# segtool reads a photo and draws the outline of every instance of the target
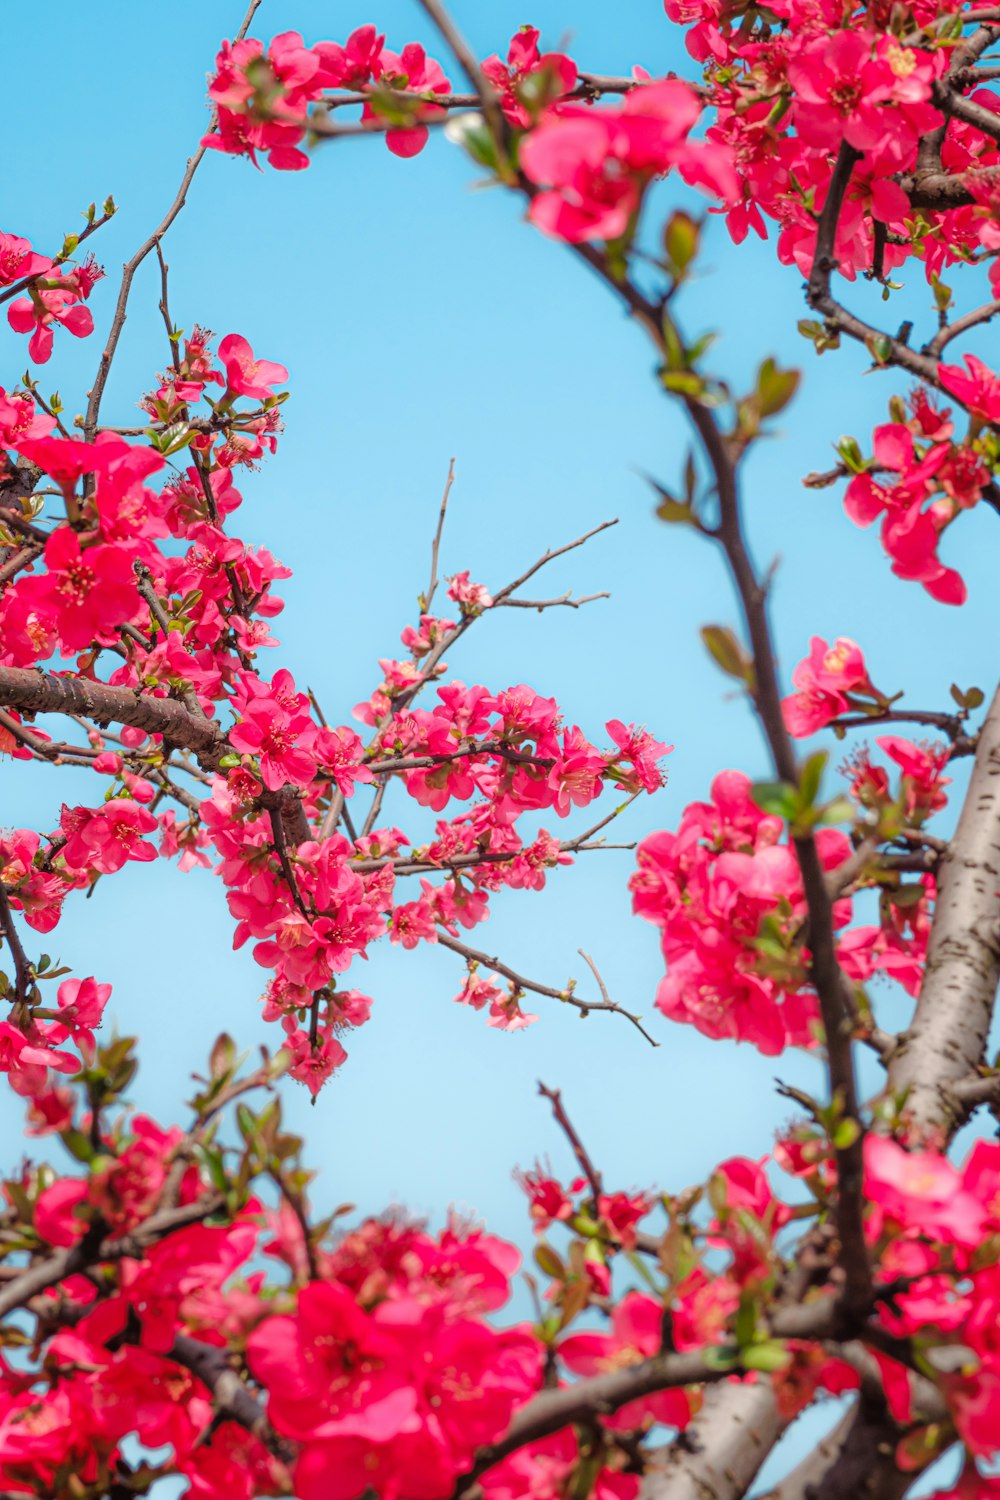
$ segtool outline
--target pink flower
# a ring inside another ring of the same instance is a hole
[[[551,1223],[569,1220],[573,1212],[572,1204],[560,1184],[537,1165],[533,1170],[526,1172],[514,1172],[515,1180],[529,1198],[529,1210],[536,1233],[542,1233]]]
[[[48,617],[64,651],[68,653],[86,648],[97,638],[112,633],[117,625],[132,618],[141,607],[130,557],[121,547],[98,544],[82,549],[79,537],[69,526],[59,526],[51,533],[43,554],[48,573],[21,579],[10,595],[43,618]]]
[[[788,65],[788,76],[794,90],[796,128],[803,140],[813,147],[831,148],[844,138],[859,151],[875,150],[888,141],[909,145],[941,119],[937,111],[929,105],[934,75],[933,63],[922,54],[902,47],[892,38],[879,38],[873,58],[871,41],[866,33],[844,30],[800,46]]]
[[[559,1355],[569,1369],[585,1378],[639,1364],[659,1353],[663,1346],[664,1306],[643,1293],[629,1292],[613,1309],[611,1334],[585,1333],[569,1336],[559,1347]],[[612,1431],[649,1427],[658,1421],[672,1427],[685,1428],[692,1414],[689,1398],[683,1390],[667,1390],[628,1403],[603,1420]]]
[[[641,85],[627,94],[619,108],[597,108],[566,104],[549,111],[521,144],[520,163],[527,177],[542,190],[533,197],[528,216],[545,232],[574,244],[591,239],[614,240],[625,235],[648,181],[676,166],[685,180],[727,200],[739,196],[738,184],[727,149],[710,143],[689,144],[685,138],[701,112],[698,97],[677,79]]]
[[[532,26],[523,26],[514,34],[509,46],[506,64],[496,54],[483,60],[482,70],[499,94],[504,115],[513,124],[523,128],[528,127],[541,109],[569,93],[576,83],[577,69],[571,58],[561,53],[540,54],[538,44],[540,32]]]
[[[157,831],[158,825],[156,817],[138,803],[123,799],[113,799],[96,810],[79,807],[73,809],[63,808],[61,825],[68,838],[61,853],[70,867],[104,874],[115,873],[129,860],[148,862],[156,858],[157,852],[154,845],[145,841],[141,835]]]
[[[273,396],[272,383],[285,383],[288,378],[288,370],[281,364],[255,359],[252,348],[246,339],[236,334],[230,334],[222,339],[219,346],[219,356],[225,366],[227,391],[231,395],[240,395],[261,400]]]
[[[416,43],[408,43],[398,55],[383,47],[373,71],[373,78],[386,87],[428,94],[449,94],[450,84],[441,67],[434,59],[427,57],[423,47]],[[424,124],[410,127],[394,128],[386,131],[386,144],[389,150],[400,157],[408,158],[418,154],[426,144],[430,132]],[[417,105],[416,112],[420,118],[436,119],[441,117],[442,110],[430,104]],[[373,106],[365,104],[362,119],[369,119],[375,116]]]
[[[665,774],[658,765],[659,760],[672,752],[674,747],[657,741],[643,729],[637,729],[635,725],[626,726],[619,720],[608,721],[605,727],[619,750],[610,764],[617,770],[617,778],[625,789],[631,791],[643,789],[651,794],[664,784]],[[634,768],[630,773],[620,769],[619,762],[623,760]]]
[[[493,599],[484,585],[470,581],[469,570],[451,576],[447,580],[447,596],[461,605],[463,616],[477,615],[493,605]]]
[[[949,761],[949,748],[945,745],[929,746],[916,744],[897,736],[882,736],[875,742],[902,770],[902,787],[905,810],[909,821],[921,824],[928,816],[944,807],[948,801],[942,789],[952,781],[941,774]]]
[[[307,714],[299,712],[288,715],[276,701],[263,698],[247,704],[243,717],[230,731],[229,740],[234,748],[256,756],[259,760],[262,780],[269,790],[275,791],[287,784],[306,785],[315,774],[316,760],[311,752],[316,729]]]
[[[864,1142],[865,1196],[885,1218],[894,1221],[912,1233],[973,1249],[982,1241],[986,1217],[982,1205],[962,1186],[959,1173],[945,1157],[930,1151],[909,1152],[889,1138],[869,1133]]]
[[[342,1285],[314,1282],[301,1290],[295,1315],[269,1318],[255,1330],[248,1341],[247,1352],[252,1372],[269,1389],[268,1413],[276,1428],[287,1436],[311,1440],[346,1436],[377,1443],[389,1441],[413,1426],[417,1395],[399,1365],[398,1353],[393,1342],[357,1304],[353,1296]]]
[[[33,251],[28,240],[15,235],[0,232],[0,285],[8,286],[27,277],[41,274],[50,270],[54,263],[50,258]]]
[[[797,737],[804,737],[829,724],[849,707],[847,694],[852,693],[878,698],[869,678],[861,649],[851,638],[838,637],[831,648],[821,637],[813,636],[810,643],[810,655],[797,665],[791,678],[798,692],[784,699],[782,706],[786,725],[790,733]]]
[[[553,794],[553,807],[559,816],[567,816],[572,805],[587,806],[602,790],[601,778],[605,768],[605,760],[587,740],[576,725],[564,731],[562,750],[548,776],[548,785]]]
[[[85,337],[92,333],[94,325],[91,311],[79,303],[88,296],[97,275],[82,266],[78,271],[69,273],[56,268],[45,279],[44,284],[32,283],[28,296],[14,300],[8,308],[8,322],[15,332],[32,334],[28,348],[29,357],[37,363],[47,362],[51,354],[53,338],[52,325],[58,322],[77,338]]]
[[[974,355],[964,355],[967,373],[959,366],[943,364],[938,366],[938,378],[947,391],[958,399],[969,412],[983,422],[1000,423],[1000,378],[986,365]]]

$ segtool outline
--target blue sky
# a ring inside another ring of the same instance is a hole
[[[622,523],[546,573],[546,594],[611,590],[612,598],[579,611],[503,612],[476,625],[449,662],[454,675],[498,689],[523,680],[561,702],[567,717],[600,740],[606,719],[638,720],[675,745],[667,789],[633,808],[624,838],[672,825],[723,767],[767,773],[752,717],[703,655],[698,625],[738,621],[721,563],[699,540],[655,520],[643,471],[672,482],[688,452],[685,425],[657,391],[650,350],[600,284],[526,223],[513,197],[475,189],[475,170],[440,136],[417,160],[399,162],[377,141],[335,143],[302,174],[280,174],[210,154],[166,243],[174,321],[247,336],[260,356],[287,364],[292,394],[278,456],[246,484],[235,528],[294,568],[268,671],[286,664],[338,723],[377,682],[377,657],[397,654],[399,630],[414,619],[449,457],[458,470],[442,564],[500,586],[540,554],[614,515]],[[354,981],[377,999],[372,1022],[349,1041],[350,1062],[311,1110],[304,1090],[286,1090],[288,1117],[309,1138],[319,1210],[347,1200],[370,1212],[398,1202],[440,1221],[450,1204],[483,1216],[495,1231],[526,1243],[526,1216],[510,1170],[545,1155],[564,1176],[573,1168],[534,1082],[557,1085],[610,1184],[680,1189],[730,1154],[764,1154],[787,1114],[772,1079],[818,1087],[817,1063],[792,1055],[773,1061],[666,1024],[651,1007],[661,966],[655,930],[629,916],[630,854],[604,853],[557,874],[543,894],[506,893],[475,940],[549,984],[586,974],[576,948],[593,953],[615,995],[650,1018],[660,1048],[651,1050],[624,1020],[538,1003],[542,1021],[525,1035],[501,1036],[450,1000],[462,981],[461,961],[446,952],[378,949]],[[777,559],[773,615],[785,676],[816,634],[851,634],[864,645],[875,681],[919,707],[943,706],[950,680],[990,688],[993,514],[966,517],[945,551],[969,581],[971,606],[952,612],[890,576],[876,538],[845,521],[836,490],[804,490],[801,475],[832,463],[831,443],[882,422],[891,385],[852,348],[817,360],[794,326],[805,313],[798,272],[777,265],[773,243],[732,248],[719,221],[709,221],[702,274],[679,305],[687,330],[720,329],[714,369],[740,388],[767,354],[805,370],[801,394],[747,465],[747,520],[759,563]],[[93,246],[110,272],[91,300],[99,330],[108,326],[119,265],[160,219],[205,124],[204,83],[220,39],[238,26],[239,5],[178,0],[153,27],[148,8],[111,0],[97,9],[68,8],[42,61],[33,17],[18,11],[4,31],[9,76],[31,79],[31,122],[6,155],[3,227],[53,251],[89,201],[113,192],[122,210]],[[113,982],[116,1024],[145,1040],[136,1100],[162,1118],[174,1115],[215,1034],[226,1028],[245,1046],[278,1039],[258,1021],[261,974],[246,950],[235,955],[220,882],[158,863],[101,883],[92,900],[72,902],[48,946],[77,970]],[[454,13],[480,52],[498,50],[525,19],[595,72],[688,66],[658,0],[629,0],[613,13],[595,0],[540,0],[530,12],[505,0],[484,7],[460,0]],[[376,19],[394,47],[417,38],[445,62],[416,5],[387,0],[377,11],[294,0],[265,0],[252,31],[342,40],[356,24]],[[154,261],[136,277],[125,335],[104,405],[105,420],[127,424],[165,356]],[[2,822],[54,826],[60,801],[86,797],[89,786],[68,772],[5,766]],[[101,346],[58,336],[56,357],[41,373],[43,391],[57,385],[70,412],[82,410]],[[1,327],[6,385],[25,368],[25,343]],[[896,315],[929,317],[916,269]],[[880,994],[887,1026],[905,1025],[909,1002],[890,989]],[[0,1119],[13,1130],[20,1116],[0,1093]],[[696,201],[666,186],[659,204]],[[869,287],[851,294],[877,310]]]

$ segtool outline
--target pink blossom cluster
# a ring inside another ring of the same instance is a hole
[[[215,128],[202,140],[204,145],[234,155],[246,155],[256,166],[258,153],[266,154],[270,166],[280,170],[301,170],[310,163],[300,144],[310,127],[310,107],[333,88],[364,94],[380,88],[406,91],[419,95],[450,94],[450,85],[441,68],[417,43],[408,43],[399,55],[389,49],[374,25],[355,29],[344,45],[326,41],[307,48],[299,32],[287,32],[275,37],[266,49],[257,38],[222,43],[208,93],[216,111]],[[409,158],[424,149],[429,129],[419,121],[440,118],[442,111],[431,103],[414,102],[412,124],[386,130],[386,144],[394,154]],[[363,120],[377,120],[377,100],[364,103]]]
[[[697,93],[677,79],[641,83],[628,93],[619,107],[558,104],[545,114],[520,146],[520,165],[538,191],[532,197],[529,216],[540,229],[571,244],[594,239],[614,241],[631,235],[646,186],[674,168],[685,181],[726,202],[738,197],[738,182],[728,150],[719,144],[688,139],[702,111]]]
[[[618,1274],[642,1233],[646,1247],[670,1244],[653,1220],[665,1200],[653,1193],[598,1192],[582,1177],[565,1188],[541,1166],[522,1176],[537,1234],[558,1228],[569,1237],[566,1256],[545,1245],[545,1300],[552,1313],[539,1325],[496,1323],[521,1260],[513,1246],[457,1218],[435,1234],[397,1214],[306,1243],[302,1219],[287,1200],[270,1209],[251,1191],[216,1223],[199,1222],[217,1200],[204,1165],[190,1155],[190,1138],[143,1115],[122,1115],[104,1128],[81,1176],[30,1168],[5,1188],[9,1223],[28,1222],[33,1242],[56,1252],[80,1251],[100,1232],[96,1275],[68,1269],[43,1297],[68,1318],[49,1322],[37,1371],[6,1365],[0,1375],[0,1480],[15,1493],[55,1494],[69,1469],[92,1486],[113,1483],[128,1439],[169,1451],[169,1467],[202,1500],[224,1493],[242,1499],[292,1491],[306,1500],[445,1498],[542,1390],[637,1367],[664,1350],[730,1352],[739,1310],[767,1295],[782,1264],[779,1238],[806,1196],[823,1211],[837,1180],[830,1143],[816,1125],[779,1140],[773,1162],[796,1181],[796,1211],[775,1188],[768,1158],[733,1157],[719,1164],[706,1185],[704,1210],[687,1221],[687,1260],[678,1276],[662,1275],[654,1257],[643,1289],[617,1291]],[[907,1150],[887,1137],[869,1133],[864,1144],[864,1231],[885,1293],[871,1320],[886,1341],[872,1350],[893,1416],[904,1427],[914,1418],[918,1380],[934,1382],[974,1465],[996,1458],[1000,1431],[1000,1351],[995,1334],[1000,1297],[1000,1146],[980,1140],[960,1167],[932,1149]],[[605,1500],[636,1500],[640,1480],[612,1441],[595,1454],[569,1425],[520,1445],[480,1472],[487,1500],[516,1500],[529,1482],[536,1500],[559,1500],[587,1473],[587,1493]],[[770,1375],[782,1416],[788,1421],[820,1394],[857,1390],[860,1372],[817,1339],[785,1339]],[[642,1437],[658,1424],[682,1430],[700,1408],[701,1386],[654,1389],[605,1413],[608,1437]],[[241,1390],[264,1405],[277,1445],[226,1412],[215,1418],[209,1368],[245,1370]],[[78,1151],[90,1125],[73,1088],[59,1088],[36,1109],[35,1134],[60,1135]],[[912,1339],[931,1350],[961,1349],[963,1363],[930,1357],[918,1377],[892,1353],[892,1342]],[[176,1223],[142,1241],[169,1187]],[[595,1304],[610,1311],[600,1331],[576,1323]],[[833,1281],[815,1286],[811,1306],[837,1295]],[[264,1130],[263,1117],[249,1117],[248,1132]]]
[[[888,274],[911,254],[922,258],[929,278],[982,245],[993,247],[988,200],[992,189],[989,170],[998,160],[997,143],[965,121],[949,119],[942,148],[942,170],[969,173],[982,204],[927,211],[928,234],[911,237],[906,227],[910,201],[896,179],[915,167],[918,141],[945,121],[933,102],[934,85],[948,65],[951,45],[946,28],[932,25],[960,8],[949,0],[910,6],[917,29],[905,42],[896,33],[889,5],[849,13],[824,0],[780,0],[775,13],[782,24],[762,39],[737,25],[718,0],[664,0],[669,19],[687,27],[687,51],[702,65],[717,118],[708,136],[730,148],[741,182],[740,203],[729,212],[729,230],[738,242],[751,230],[766,238],[766,218],[778,223],[778,257],[809,275],[815,250],[818,214],[830,183],[835,151],[844,140],[859,153],[835,243],[841,273],[851,278],[872,265],[876,225],[888,231],[883,267]],[[999,107],[995,94],[970,84],[971,97],[991,111]]]
[[[933,598],[949,604],[963,604],[967,590],[958,572],[942,563],[936,553],[943,533],[961,512],[975,507],[992,475],[971,433],[960,442],[955,442],[950,409],[940,409],[920,387],[911,398],[909,419],[903,409],[896,412],[899,419],[875,429],[872,459],[850,481],[845,496],[846,513],[856,525],[867,526],[882,516],[881,539],[897,576],[921,582]],[[958,367],[942,365],[939,371],[941,381],[976,417],[981,406],[989,404],[990,381],[1000,390],[1000,382],[975,358],[967,355],[968,375]],[[995,413],[1000,419],[1000,397],[995,397]]]
[[[54,325],[59,324],[78,339],[93,333],[94,323],[90,310],[84,305],[97,282],[106,274],[91,255],[70,269],[33,250],[29,241],[19,236],[0,232],[0,287],[24,287],[26,294],[11,301],[7,313],[9,326],[16,332],[29,335],[28,357],[37,364],[48,362],[52,351]]]
[[[861,649],[851,638],[838,637],[832,646],[820,637],[811,637],[809,656],[797,664],[791,676],[796,692],[783,700],[782,706],[785,723],[789,733],[796,737],[808,736],[825,727],[853,707],[879,706],[885,701],[871,683]]]
[[[777,1055],[787,1046],[813,1047],[821,1037],[818,1004],[809,980],[809,952],[803,937],[807,908],[798,860],[792,842],[784,842],[785,819],[763,811],[753,799],[750,780],[743,773],[728,770],[713,780],[710,801],[687,806],[676,831],[656,833],[641,842],[631,883],[634,912],[660,928],[667,973],[658,988],[656,1006],[666,1017],[692,1025],[708,1037],[750,1042],[766,1055]],[[934,883],[927,875],[919,888],[887,893],[879,925],[852,927],[852,897],[837,899],[833,907],[838,956],[850,978],[862,984],[879,971],[894,977],[911,995],[919,991]],[[898,806],[915,826],[943,804],[941,769],[948,757],[893,736],[878,741],[902,771],[900,792],[893,798],[887,774],[863,757],[852,781],[851,793],[867,808]],[[814,834],[822,866],[831,873],[851,859],[851,843],[843,832],[826,826]]]
[[[503,888],[541,890],[548,871],[573,857],[544,827],[521,833],[521,822],[549,812],[559,819],[592,803],[609,781],[629,791],[658,789],[665,746],[637,726],[609,721],[610,748],[594,746],[578,726],[564,724],[557,703],[522,684],[497,693],[456,681],[437,685],[437,706],[421,709],[413,698],[446,671],[441,653],[494,598],[464,571],[446,582],[461,621],[425,614],[401,633],[405,656],[379,662],[384,680],[355,714],[371,731],[367,744],[347,725],[328,724],[286,668],[265,676],[254,664],[259,651],[278,645],[270,625],[283,606],[273,587],[290,573],[268,550],[231,535],[226,523],[242,503],[232,472],[275,451],[284,366],[258,357],[242,335],[227,334],[212,353],[212,335],[197,327],[142,404],[152,423],[147,443],[100,431],[93,442],[64,435],[26,393],[0,396],[2,442],[48,475],[64,510],[37,551],[22,558],[0,594],[0,668],[35,668],[52,657],[71,658],[83,679],[182,708],[211,734],[195,765],[198,793],[163,811],[165,735],[127,726],[111,736],[94,728],[73,754],[107,782],[98,805],[66,806],[46,843],[29,830],[17,830],[3,845],[3,880],[10,902],[38,932],[54,928],[66,893],[159,855],[215,869],[227,888],[237,947],[252,939],[256,961],[270,974],[264,1014],[283,1026],[294,1075],[315,1091],[347,1055],[339,1035],[368,1018],[370,1000],[338,985],[346,971],[382,935],[407,948],[476,926],[489,915],[490,896]],[[417,843],[395,826],[340,833],[330,812],[380,777],[397,779],[418,804],[442,815],[433,838]],[[491,986],[471,975],[458,999],[488,1013],[489,1025],[513,1032],[536,1018],[521,1009],[517,990]],[[17,715],[3,724],[4,745],[23,757],[52,741]],[[162,430],[191,461],[153,488],[166,460],[156,440]],[[398,898],[396,866],[423,876],[418,897]],[[9,1042],[11,1067],[37,1066],[33,1055],[18,1063]],[[44,1035],[28,1028],[29,1045],[37,1051]]]

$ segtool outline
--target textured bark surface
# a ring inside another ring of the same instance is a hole
[[[954,837],[938,869],[938,892],[924,981],[911,1025],[901,1036],[888,1068],[888,1090],[906,1099],[905,1111],[914,1138],[946,1146],[961,1118],[961,1108],[951,1090],[981,1063],[994,1012],[1000,975],[1000,687],[982,726],[970,782]],[[725,1386],[708,1393],[703,1410],[688,1431],[689,1441],[674,1445],[661,1468],[644,1479],[641,1500],[742,1500],[784,1429],[768,1385],[751,1387]],[[767,1496],[767,1500],[895,1500],[915,1482],[915,1474],[900,1475],[892,1458],[899,1431],[878,1405],[857,1401],[825,1440]]]
[[[971,779],[954,838],[938,869],[938,891],[924,981],[911,1025],[903,1035],[889,1066],[889,1090],[906,1096],[905,1111],[915,1138],[946,1144],[959,1115],[949,1087],[967,1077],[981,1061],[992,1020],[1000,974],[1000,692],[998,688],[982,728]]]
[[[640,1500],[737,1500],[746,1493],[766,1458],[788,1425],[778,1413],[770,1383],[763,1380],[754,1385],[725,1384],[707,1392],[702,1409],[681,1438],[667,1453],[662,1467],[647,1474],[641,1486]]]
[[[84,716],[99,724],[120,723],[152,733],[161,733],[172,743],[192,749],[202,764],[214,769],[226,747],[219,725],[214,720],[193,713],[176,700],[149,696],[124,687],[112,687],[80,677],[55,675],[36,669],[0,667],[0,705],[30,713],[53,713]]]
[[[896,1435],[881,1404],[872,1410],[863,1399],[850,1409],[813,1451],[777,1486],[762,1496],[760,1500],[901,1500],[915,1479],[914,1473],[900,1473],[895,1462]]]

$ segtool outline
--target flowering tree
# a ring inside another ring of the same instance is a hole
[[[95,333],[88,298],[103,272],[85,245],[116,212],[111,198],[53,255],[0,234],[0,296],[31,369],[0,396],[0,748],[17,759],[85,769],[93,792],[44,826],[0,833],[1,1067],[53,1162],[26,1164],[5,1182],[0,1234],[0,1491],[77,1500],[146,1494],[181,1476],[192,1496],[298,1495],[301,1500],[516,1500],[737,1500],[797,1415],[830,1394],[846,1398],[837,1426],[771,1492],[779,1497],[904,1496],[937,1457],[954,1454],[956,1479],[938,1498],[1000,1494],[987,1469],[1000,1450],[1000,1145],[979,1137],[958,1161],[948,1155],[959,1127],[1000,1105],[1000,1073],[985,1060],[1000,971],[1000,699],[955,686],[952,704],[916,711],[873,683],[858,643],[814,637],[783,692],[768,622],[767,589],[744,540],[745,458],[795,396],[798,375],[766,358],[744,394],[709,370],[707,339],[686,336],[678,309],[699,253],[701,222],[683,206],[654,223],[653,184],[677,178],[704,195],[737,244],[775,225],[779,258],[806,277],[805,336],[820,355],[854,339],[899,383],[869,441],[841,440],[836,468],[806,482],[844,488],[848,519],[879,530],[892,570],[947,608],[965,602],[962,576],[939,555],[945,531],[980,500],[1000,511],[1000,376],[961,344],[1000,310],[1000,296],[959,312],[944,275],[997,277],[1000,97],[989,90],[1000,12],[934,0],[848,10],[815,0],[727,8],[716,0],[666,1],[693,60],[689,78],[589,73],[526,26],[495,56],[477,59],[438,0],[420,0],[447,64],[412,42],[393,52],[374,25],[310,46],[295,31],[255,40],[253,2],[236,37],[222,45],[209,86],[212,120],[163,221],[126,264],[85,410],[74,423],[35,378],[65,338]],[[269,461],[278,448],[288,372],[240,334],[175,327],[162,245],[207,149],[247,157],[264,169],[322,171],[324,140],[374,134],[402,159],[420,153],[440,127],[622,303],[651,342],[664,395],[684,411],[695,442],[677,484],[656,483],[660,520],[694,531],[726,560],[742,613],[742,631],[705,626],[705,647],[757,713],[774,767],[765,783],[732,769],[636,852],[634,911],[662,931],[658,1018],[776,1055],[797,1047],[822,1058],[828,1083],[818,1097],[789,1089],[797,1114],[766,1163],[733,1154],[697,1189],[625,1192],[605,1181],[556,1089],[541,1087],[579,1168],[566,1183],[538,1164],[521,1176],[537,1244],[534,1321],[504,1322],[518,1250],[456,1219],[436,1234],[396,1214],[341,1224],[312,1217],[302,1143],[281,1124],[283,1090],[327,1086],[372,1005],[352,979],[373,943],[438,944],[455,954],[459,1000],[501,1031],[531,1026],[533,997],[620,1016],[644,1046],[650,1025],[612,998],[593,960],[587,987],[532,979],[467,940],[503,888],[541,890],[560,867],[604,846],[610,823],[662,783],[667,744],[620,718],[576,727],[537,686],[445,681],[444,653],[494,609],[579,607],[595,596],[537,597],[536,574],[593,530],[489,585],[439,567],[450,473],[418,613],[350,726],[265,658],[287,568],[234,533],[240,467]],[[127,1107],[138,1047],[101,1029],[111,986],[55,965],[39,946],[70,902],[130,864],[162,857],[221,876],[237,945],[252,943],[276,1045],[248,1069],[230,1037],[204,1038],[208,1064],[182,1124],[162,1124]],[[158,257],[167,362],[141,399],[141,426],[109,425],[103,406],[138,266]],[[852,312],[843,284],[863,275],[892,295],[894,271],[912,259],[930,287],[931,327],[922,347]],[[845,793],[832,786],[824,748],[801,754],[795,742],[818,733],[853,742]],[[910,1025],[893,1032],[868,988],[882,974],[914,1001]],[[956,760],[971,767],[950,836],[927,827],[946,808]],[[859,1048],[876,1057],[885,1085],[867,1101],[857,1080]],[[432,839],[405,828],[407,797],[437,816]]]

